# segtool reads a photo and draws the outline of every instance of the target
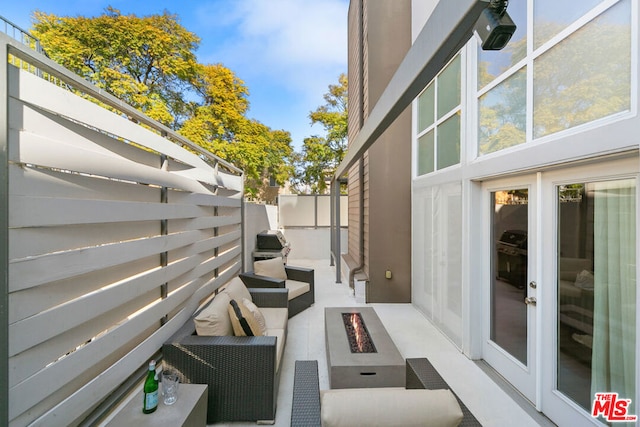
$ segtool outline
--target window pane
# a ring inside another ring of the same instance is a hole
[[[456,164],[460,163],[460,115],[459,112],[438,126],[437,151],[437,168],[440,169]]]
[[[595,393],[617,392],[620,399],[631,399],[632,405],[628,413],[636,414],[635,396],[636,380],[636,238],[636,180],[627,180],[563,185],[558,187],[558,248],[557,273],[558,307],[557,389],[589,411]]]
[[[478,89],[482,88],[492,81],[525,57],[527,50],[527,1],[521,0],[509,2],[508,8],[507,12],[517,26],[516,31],[507,45],[502,50],[496,51],[483,51],[478,43]]]
[[[526,134],[526,68],[524,68],[482,96],[479,101],[479,154],[482,155],[520,144],[525,142]]]
[[[549,40],[558,34],[567,27],[604,0],[536,0],[534,3],[534,38],[535,44],[534,48],[536,49]]]
[[[431,83],[418,98],[418,128],[417,132],[420,133],[434,123],[435,101],[435,85]]]
[[[630,108],[631,55],[631,45],[630,0],[624,0],[619,3],[534,61],[534,138],[540,137],[574,127]]]
[[[426,134],[422,136],[418,139],[418,175],[421,175],[435,171],[434,170],[434,133],[435,132],[431,131]]]
[[[442,72],[437,79],[438,89],[437,104],[438,118],[442,117],[451,111],[460,104],[461,94],[461,60],[459,54]]]
[[[511,355],[527,366],[528,341],[527,306],[523,302],[527,292],[528,274],[528,225],[529,219],[528,188],[520,189],[499,191],[492,193],[493,205],[491,209],[492,221],[492,240],[491,249],[493,270],[491,276],[491,321],[490,338]]]

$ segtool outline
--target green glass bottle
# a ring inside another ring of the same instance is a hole
[[[153,412],[157,409],[158,403],[158,381],[156,376],[155,365],[155,360],[151,360],[149,364],[149,368],[146,380],[145,381],[143,389],[144,393],[143,408],[143,413],[148,414]]]

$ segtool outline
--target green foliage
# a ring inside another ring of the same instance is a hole
[[[137,109],[177,131],[194,142],[245,171],[245,189],[248,196],[260,198],[266,194],[271,178],[282,186],[293,173],[290,157],[293,153],[290,134],[282,130],[273,130],[261,123],[246,116],[249,107],[248,88],[232,71],[220,64],[199,64],[195,54],[200,39],[180,25],[178,17],[168,13],[139,17],[135,15],[123,15],[116,9],[108,8],[103,15],[96,17],[62,17],[35,11],[33,32],[40,40],[51,58]]]
[[[282,186],[293,172],[289,159],[293,152],[289,132],[271,129],[258,121],[247,118],[245,114],[249,106],[247,89],[243,81],[237,78],[233,72],[220,64],[202,66],[195,84],[196,91],[203,97],[203,103],[194,107],[191,115],[178,132],[218,156],[232,163],[245,171],[245,184],[248,197],[265,200],[271,177]]]
[[[346,74],[340,74],[337,85],[329,85],[329,90],[324,96],[325,104],[319,107],[309,115],[312,124],[320,123],[326,132],[324,136],[315,135],[304,139],[302,153],[297,156],[295,163],[297,168],[294,185],[298,192],[310,192],[314,194],[325,194],[328,190],[327,180],[334,174],[337,167],[344,157],[347,149],[348,97],[347,88],[348,84]]]
[[[168,13],[143,17],[132,15],[123,15],[116,9],[108,8],[105,14],[97,17],[62,17],[35,11],[34,35],[39,38],[51,58],[153,118],[169,126],[176,127],[176,120],[183,112],[182,95],[189,86],[189,81],[195,78],[197,70],[195,52],[200,39],[180,25],[176,16]]]

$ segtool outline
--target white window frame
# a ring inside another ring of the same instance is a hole
[[[465,158],[465,148],[467,144],[465,142],[466,116],[465,111],[467,104],[466,100],[467,88],[466,90],[467,81],[468,67],[466,59],[466,49],[463,48],[443,67],[433,80],[429,82],[416,98],[414,101],[413,127],[413,150],[412,175],[414,179],[420,179],[442,171],[460,167]],[[460,116],[460,154],[458,163],[440,169],[437,168],[438,140],[438,127],[459,112]],[[437,102],[438,96],[438,79],[444,70],[458,57],[460,58],[460,68],[461,72],[460,81],[460,102],[451,110],[438,119],[438,106]],[[431,131],[434,131],[434,167],[433,171],[420,175],[418,170],[419,158],[419,139]],[[419,113],[418,100],[430,85],[434,85],[434,122],[419,132]]]

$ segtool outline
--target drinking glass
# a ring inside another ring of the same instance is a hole
[[[178,397],[179,377],[177,373],[173,371],[167,371],[162,373],[162,387],[163,401],[165,405],[171,405],[175,403]]]

